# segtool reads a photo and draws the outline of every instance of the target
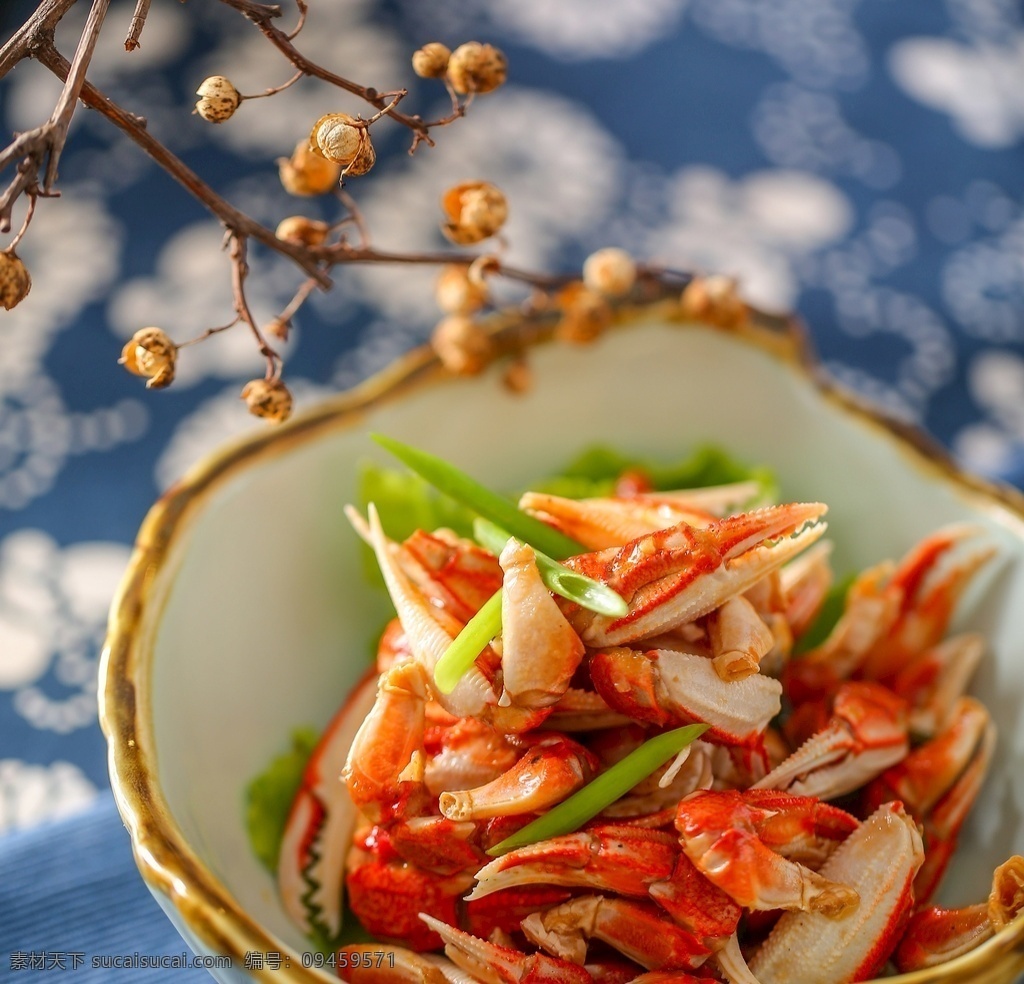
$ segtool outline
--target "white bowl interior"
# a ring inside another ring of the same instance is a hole
[[[898,556],[919,537],[952,520],[978,520],[1000,546],[1001,558],[983,596],[967,599],[957,623],[984,631],[992,648],[973,686],[1000,724],[999,752],[943,889],[944,900],[959,903],[985,898],[992,869],[1010,853],[1024,851],[1024,731],[1019,724],[1024,682],[1024,529],[1013,513],[945,480],[933,466],[922,466],[875,424],[852,416],[820,394],[802,372],[722,332],[647,323],[618,332],[587,349],[547,346],[531,356],[535,385],[526,397],[511,395],[492,376],[420,387],[298,447],[258,457],[210,492],[159,576],[166,581],[163,609],[154,614],[151,701],[159,782],[184,837],[245,910],[288,945],[308,949],[281,909],[272,881],[250,852],[244,828],[243,789],[300,725],[323,725],[369,662],[372,640],[389,613],[387,598],[364,585],[357,542],[340,510],[354,495],[357,460],[387,458],[366,437],[371,430],[383,432],[446,456],[495,488],[514,488],[563,464],[580,449],[597,441],[644,454],[676,458],[700,442],[717,441],[742,459],[774,467],[786,497],[827,501],[839,572]]]

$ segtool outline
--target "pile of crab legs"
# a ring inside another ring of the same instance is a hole
[[[982,944],[1024,909],[1024,858],[1013,857],[995,871],[989,901],[953,911],[930,905],[994,752],[995,729],[986,708],[964,692],[985,648],[975,633],[946,637],[955,603],[994,551],[976,547],[977,529],[951,526],[924,539],[898,563],[886,562],[860,573],[846,594],[845,608],[824,642],[794,658],[793,648],[817,615],[833,581],[821,503],[800,503],[733,511],[757,490],[749,484],[656,494],[631,485],[623,495],[580,501],[527,492],[519,506],[586,546],[565,565],[608,584],[628,601],[623,617],[600,616],[547,592],[529,547],[510,539],[499,558],[448,531],[417,532],[400,544],[387,538],[372,505],[365,520],[351,508],[348,516],[375,553],[398,615],[380,639],[377,670],[338,713],[308,765],[285,832],[278,878],[284,905],[301,928],[330,938],[340,929],[343,891],[361,924],[378,939],[396,944],[386,966],[358,957],[381,947],[345,946],[342,975],[350,981],[655,982],[756,984],[867,981],[889,964],[902,971],[933,966]],[[662,730],[697,721],[710,726],[701,739],[578,830],[490,858],[486,851]],[[502,630],[448,695],[434,687],[433,667],[465,623],[501,587]]]

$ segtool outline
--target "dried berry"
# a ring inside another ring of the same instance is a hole
[[[462,182],[447,190],[442,199],[442,208],[449,221],[441,229],[452,242],[461,245],[474,244],[495,234],[503,226],[508,214],[508,206],[503,192],[492,184],[481,181]]]
[[[471,314],[484,306],[488,298],[488,290],[482,278],[471,278],[466,266],[453,264],[442,267],[436,283],[435,294],[438,306],[446,314]]]
[[[292,325],[290,319],[279,317],[275,317],[264,328],[265,333],[284,342],[288,340]]]
[[[119,362],[131,373],[147,378],[147,387],[156,389],[168,386],[174,379],[177,351],[177,347],[162,329],[150,326],[137,331],[123,348]]]
[[[196,91],[201,98],[195,103],[195,110],[204,119],[212,123],[222,123],[233,115],[241,101],[241,96],[229,80],[222,76],[211,76],[204,80]]]
[[[425,45],[415,52],[412,57],[412,66],[415,73],[422,78],[439,78],[444,76],[447,70],[451,53],[448,47],[438,42],[432,42]]]
[[[327,193],[337,186],[341,175],[341,166],[325,159],[321,154],[312,150],[308,140],[302,140],[297,144],[291,158],[278,158],[279,174],[282,185],[288,193],[298,196],[313,196]]]
[[[738,293],[736,281],[732,278],[721,275],[713,275],[704,277],[695,277],[683,291],[680,300],[683,317],[706,322],[721,328],[738,328],[749,321],[749,309]]]
[[[635,283],[637,271],[635,262],[630,254],[622,249],[609,247],[597,251],[588,256],[583,265],[583,282],[586,287],[608,297],[620,297],[629,293]]]
[[[310,139],[310,147],[329,161],[342,166],[344,173],[353,173],[362,174],[369,170],[375,157],[368,129],[355,118],[342,112],[321,117],[312,128]],[[365,165],[368,154],[370,158],[369,164]]]
[[[255,379],[247,383],[241,393],[241,398],[246,402],[249,413],[275,423],[283,422],[291,415],[293,400],[291,393],[280,379]]]
[[[302,245],[314,246],[321,245],[325,240],[330,230],[330,226],[326,222],[315,220],[302,216],[291,216],[282,220],[276,228],[275,235],[280,239]]]
[[[533,386],[533,375],[529,364],[524,355],[511,360],[506,367],[502,375],[502,382],[506,389],[515,394],[527,393]]]
[[[470,375],[478,373],[486,366],[493,354],[493,343],[484,328],[470,318],[463,315],[449,315],[437,324],[431,338],[431,344],[444,366],[453,372],[462,375]]]
[[[486,93],[494,90],[504,83],[507,77],[507,59],[500,50],[490,45],[477,42],[469,42],[460,46],[451,54],[447,68],[447,77],[453,89],[459,94]]]
[[[28,294],[32,285],[31,277],[23,261],[12,250],[0,251],[0,302],[6,310],[10,310],[22,301]]]
[[[585,344],[596,340],[612,322],[612,310],[606,299],[600,294],[588,288],[581,282],[575,282],[562,290],[555,301],[562,314],[555,328],[555,335],[559,340],[575,344]]]

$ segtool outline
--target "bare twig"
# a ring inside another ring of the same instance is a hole
[[[207,329],[195,337],[177,344],[177,348],[182,348],[202,342],[216,334],[229,330],[239,323],[241,317],[237,316],[227,324]]]
[[[266,376],[267,380],[276,378],[280,375],[281,359],[277,352],[270,347],[253,317],[244,290],[245,281],[248,275],[247,250],[247,236],[232,232],[228,236],[229,251],[232,267],[232,284],[235,308],[240,320],[248,325],[254,336],[259,350],[267,362]]]
[[[301,31],[305,25],[308,9],[308,5],[305,0],[295,0],[296,6],[299,12],[299,17],[296,26],[287,36],[289,41],[293,40]]]
[[[136,6],[126,39],[124,43],[125,50],[130,52],[136,50],[140,45],[140,38],[150,8],[151,0],[137,0]]]
[[[18,232],[6,248],[6,252],[13,252],[19,244],[28,228],[34,215],[37,198],[35,194],[28,195],[29,202],[26,214],[21,227]]]
[[[110,0],[94,0],[58,101],[51,118],[51,124],[53,129],[46,172],[44,177],[43,190],[48,193],[56,179],[59,160],[86,75],[88,68]]]
[[[246,100],[250,100],[272,96],[287,89],[304,77],[305,73],[300,70],[284,83],[278,86],[266,89],[264,92],[251,95],[242,95],[239,99]]]

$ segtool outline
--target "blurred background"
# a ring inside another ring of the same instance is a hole
[[[618,245],[649,261],[734,275],[755,305],[801,313],[827,370],[837,379],[938,438],[967,467],[1019,485],[1024,483],[1024,23],[1017,0],[948,0],[911,4],[886,0],[523,0],[313,0],[307,28],[295,42],[310,58],[364,85],[413,90],[402,108],[429,118],[447,112],[443,87],[414,77],[408,56],[426,41],[488,40],[508,53],[511,81],[409,158],[409,132],[385,121],[373,129],[379,164],[347,185],[380,249],[439,248],[438,196],[453,181],[483,177],[503,187],[510,201],[509,260],[540,271],[572,271],[597,246]],[[229,436],[260,426],[239,401],[241,386],[264,369],[246,333],[233,332],[183,353],[173,387],[153,394],[115,363],[125,340],[141,326],[158,325],[179,341],[230,319],[229,267],[218,226],[198,204],[98,115],[80,109],[61,163],[60,200],[42,200],[20,253],[34,277],[34,291],[15,311],[0,314],[0,835],[86,809],[107,793],[105,754],[95,715],[96,663],[110,598],[148,504],[193,461]],[[232,202],[271,227],[290,213],[333,220],[332,200],[289,198],[274,165],[325,111],[367,112],[365,104],[312,80],[240,109],[225,125],[212,126],[191,113],[199,82],[219,73],[250,94],[284,82],[293,70],[240,15],[216,3],[154,0],[139,51],[122,49],[133,4],[113,2],[89,79],[126,108],[148,117],[150,130]],[[300,405],[357,382],[427,336],[437,319],[429,270],[339,269],[336,288],[303,308],[285,352],[287,380]],[[48,118],[60,86],[41,65],[24,62],[0,83],[3,140]],[[290,264],[254,249],[249,293],[257,319],[266,322],[284,305],[302,278]],[[5,40],[35,4],[8,0],[0,5],[0,34]],[[57,35],[69,56],[89,5],[79,2]],[[700,367],[679,366],[680,385]]]

